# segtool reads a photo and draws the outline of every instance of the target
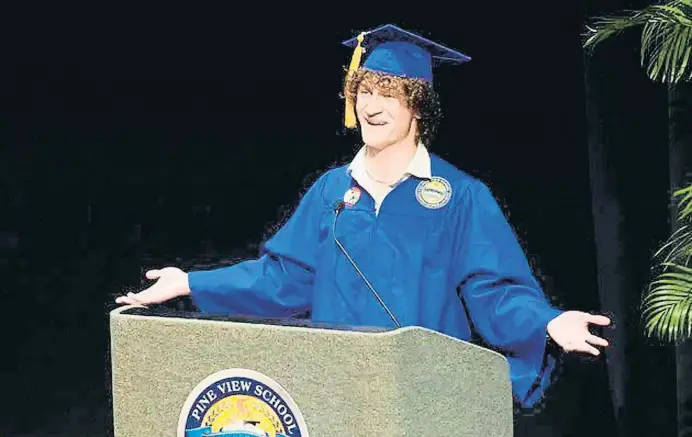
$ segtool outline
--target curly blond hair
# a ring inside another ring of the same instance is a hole
[[[418,124],[418,129],[416,141],[422,142],[426,147],[430,147],[442,115],[438,96],[429,82],[419,79],[394,76],[361,68],[350,74],[347,73],[344,85],[344,98],[350,101],[354,107],[359,89],[361,85],[377,90],[382,94],[398,98],[403,102],[419,117]]]

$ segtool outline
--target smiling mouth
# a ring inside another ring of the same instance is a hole
[[[378,121],[366,120],[367,123],[372,126],[383,126],[387,124],[387,122],[383,121]]]

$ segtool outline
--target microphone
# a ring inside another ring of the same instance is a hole
[[[384,302],[377,292],[364,275],[357,265],[337,238],[336,235],[336,227],[339,215],[345,207],[345,202],[339,201],[336,205],[334,210],[335,212],[335,216],[333,226],[333,236],[336,244],[352,265],[358,274],[378,301],[381,306],[388,314],[398,329],[401,328],[400,323]]]

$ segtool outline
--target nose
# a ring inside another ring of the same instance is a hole
[[[365,115],[369,118],[375,117],[383,112],[382,108],[378,107],[373,108],[367,107],[365,108],[364,109]],[[367,106],[372,106],[370,105],[369,105]]]
[[[359,98],[357,104],[357,110],[360,114],[369,118],[377,116],[385,111],[385,108],[380,96],[376,91],[368,95]]]

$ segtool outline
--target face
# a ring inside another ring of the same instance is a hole
[[[403,99],[385,90],[380,90],[366,82],[360,84],[358,91],[355,108],[360,124],[363,142],[368,146],[380,150],[409,138],[415,138],[416,120],[415,114],[408,107]]]

